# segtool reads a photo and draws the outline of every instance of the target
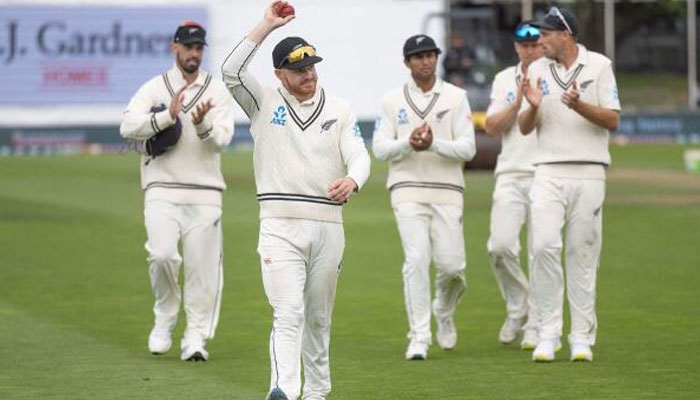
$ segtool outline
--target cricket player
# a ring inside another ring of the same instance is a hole
[[[263,19],[237,44],[224,62],[223,69],[224,80],[229,90],[251,121],[251,131],[254,141],[254,167],[260,211],[260,226],[258,250],[265,293],[273,310],[273,323],[270,341],[271,381],[267,400],[297,400],[301,393],[301,362],[304,370],[303,400],[325,400],[331,391],[329,350],[331,322],[338,276],[340,272],[345,241],[342,220],[342,206],[366,183],[370,170],[370,160],[354,114],[347,103],[329,93],[317,83],[316,64],[322,60],[312,45],[300,37],[285,37],[273,48],[272,57],[274,72],[280,83],[279,88],[263,87],[248,70],[248,66],[266,37],[273,31],[291,21],[295,16],[280,17],[278,11],[288,4],[276,1],[266,8]]]
[[[519,64],[507,68],[497,74],[492,85],[491,101],[487,110],[486,133],[493,137],[501,136],[502,146],[495,172],[496,180],[493,197],[490,226],[490,235],[487,246],[493,271],[506,304],[506,318],[499,332],[499,340],[505,344],[513,343],[519,336],[521,331],[524,331],[521,347],[526,350],[533,350],[537,344],[537,333],[536,312],[529,282],[520,265],[520,231],[529,219],[529,194],[535,170],[533,162],[537,144],[535,135],[524,136],[519,130],[517,122],[517,114],[522,105],[522,86],[528,66],[543,55],[538,40],[540,35],[539,29],[526,22],[518,24],[514,32],[514,47],[519,59]],[[528,225],[528,239],[532,235]]]
[[[222,192],[226,187],[220,168],[220,152],[227,147],[233,136],[233,103],[223,83],[199,68],[203,58],[206,30],[196,22],[187,22],[177,28],[171,48],[176,62],[170,70],[147,81],[132,98],[123,114],[120,132],[124,138],[145,142],[146,151],[141,158],[141,181],[145,196],[145,223],[148,237],[145,247],[147,251],[151,286],[155,299],[154,310],[155,322],[148,341],[149,351],[154,354],[164,354],[170,350],[180,305],[179,269],[184,257],[184,307],[187,323],[181,343],[181,360],[206,361],[209,356],[205,346],[206,340],[213,339],[219,316],[223,278],[222,226]],[[179,131],[168,148],[158,148],[161,139]],[[177,251],[180,243],[182,247],[183,256]]]
[[[545,57],[533,62],[528,69],[524,92],[528,104],[519,115],[519,126],[524,135],[536,129],[538,142],[535,160],[536,170],[531,192],[532,232],[532,279],[539,319],[539,342],[532,355],[535,361],[552,361],[561,344],[564,277],[561,261],[562,229],[566,229],[566,288],[571,318],[571,331],[568,337],[572,361],[593,361],[591,346],[595,345],[597,326],[595,307],[597,270],[599,266],[602,237],[602,210],[604,198],[606,169],[610,163],[608,148],[609,131],[618,129],[620,106],[617,87],[610,60],[602,55],[588,50],[576,41],[578,26],[577,18],[567,9],[552,7],[546,16],[535,24],[541,31],[540,41]]]
[[[388,187],[404,251],[403,277],[405,303],[409,325],[409,343],[405,355],[407,360],[425,360],[432,341],[431,328],[431,308],[437,323],[437,340],[440,347],[447,350],[455,347],[458,337],[453,317],[458,303],[466,288],[465,270],[466,264],[463,225],[463,203],[464,181],[462,163],[473,158],[476,151],[470,106],[465,91],[435,76],[437,60],[440,50],[428,35],[415,35],[407,39],[403,48],[404,64],[412,74],[407,83],[385,96],[381,113],[376,123],[373,141],[373,152],[378,159],[389,162]],[[428,270],[432,259],[436,268],[435,297],[431,304],[430,275]]]

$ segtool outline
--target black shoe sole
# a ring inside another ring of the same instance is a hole
[[[199,352],[195,352],[192,356],[187,359],[186,360],[186,361],[191,362],[204,362],[208,360]]]

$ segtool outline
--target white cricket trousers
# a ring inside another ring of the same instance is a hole
[[[184,307],[187,323],[183,338],[184,342],[201,343],[214,337],[216,327],[218,322],[223,284],[223,259],[221,218],[222,214],[222,207],[207,205],[182,205],[160,200],[148,200],[145,205],[145,223],[148,237],[145,247],[148,253],[149,272],[152,290],[155,297],[154,310],[156,327],[172,331],[176,324],[181,301],[181,290],[178,282],[180,266],[183,260],[178,250],[178,245],[181,241],[184,258]]]
[[[537,316],[531,282],[526,275],[520,265],[520,233],[523,226],[527,226],[528,256],[528,268],[531,263],[531,252],[530,245],[532,241],[529,217],[530,200],[529,196],[533,180],[533,174],[506,174],[497,175],[493,196],[490,224],[490,235],[487,245],[492,269],[498,283],[501,294],[506,304],[507,317],[513,319],[521,319],[527,316],[527,322],[524,327],[525,330],[537,330]]]
[[[568,337],[569,343],[595,345],[597,322],[595,309],[596,291],[596,280],[602,241],[602,209],[605,192],[605,179],[561,178],[542,173],[539,167],[535,174],[531,196],[533,240],[533,259],[532,272],[540,323],[539,335],[540,340],[561,338],[562,332],[562,317],[564,286],[564,273],[561,261],[562,241],[562,228],[566,229],[565,263],[566,267],[566,289],[571,318],[571,331]]]
[[[430,325],[431,309],[430,277],[429,268],[432,259],[436,268],[435,295],[439,317],[448,317],[454,314],[459,300],[466,289],[465,267],[466,263],[463,226],[462,222],[463,214],[462,207],[446,204],[439,204],[407,202],[394,205],[394,211],[404,251],[405,260],[403,266],[404,296],[409,325],[408,339],[431,344],[432,340]]]
[[[270,389],[279,388],[292,400],[297,400],[301,393],[301,365],[302,361],[305,380],[303,390],[303,399],[325,399],[331,391],[330,365],[329,354],[331,322],[337,283],[345,244],[343,224],[303,219],[281,218],[263,218],[260,223],[258,252],[260,256],[263,283],[266,295],[273,310],[273,324],[270,340],[271,378]]]

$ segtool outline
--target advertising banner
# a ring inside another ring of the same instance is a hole
[[[140,85],[153,76],[170,68],[173,62],[170,47],[173,35],[178,25],[187,20],[194,20],[206,26],[207,15],[205,7],[114,7],[0,6],[0,105],[45,106],[79,104],[125,104]]]

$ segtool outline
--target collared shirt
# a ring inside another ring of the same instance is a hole
[[[284,87],[280,86],[278,89],[284,98],[303,116],[307,117],[313,112],[314,106],[318,104],[321,96],[321,88],[317,86],[317,89],[313,96],[310,98],[301,102]]]
[[[552,59],[542,58],[532,63],[528,69],[528,77],[533,84],[540,78],[540,86],[543,93],[542,103],[538,109],[536,126],[538,141],[538,150],[534,161],[535,165],[547,163],[595,163],[605,165],[610,165],[610,156],[608,150],[609,131],[601,126],[594,124],[564,104],[561,99],[562,95],[573,88],[575,81],[580,95],[580,101],[611,110],[620,110],[618,91],[610,60],[601,54],[588,50],[579,43],[577,57],[574,63],[568,68]],[[523,109],[530,107],[528,102]]]

